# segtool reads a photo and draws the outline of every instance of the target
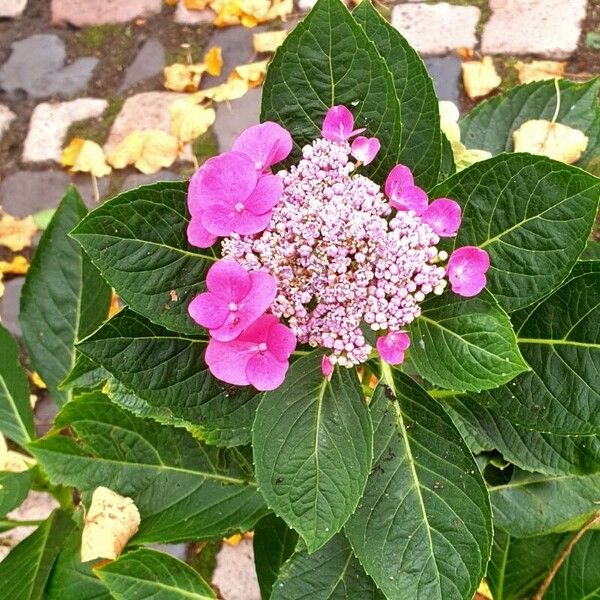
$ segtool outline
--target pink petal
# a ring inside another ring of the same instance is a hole
[[[187,228],[187,236],[189,244],[202,248],[207,248],[212,246],[217,241],[218,237],[210,233],[202,224],[200,215],[196,216],[192,216]]]
[[[237,340],[226,342],[222,342],[212,339],[209,343],[205,355],[205,361],[208,366],[211,373],[217,378],[224,382],[236,385],[248,385],[249,383],[246,374],[246,367],[249,360],[254,354],[254,344],[241,342]]]
[[[417,215],[421,215],[426,209],[428,205],[428,197],[425,191],[416,186],[411,186],[407,187],[404,187],[393,190],[390,196],[390,203],[398,210],[408,211],[410,210],[414,211]]]
[[[229,236],[234,232],[237,219],[239,215],[234,208],[226,204],[221,203],[207,206],[203,211],[201,216],[202,224],[210,233],[219,236]]]
[[[258,171],[262,171],[283,160],[290,154],[293,144],[291,135],[288,131],[276,123],[267,120],[267,122],[247,128],[233,143],[232,150],[243,153],[253,160]]]
[[[296,337],[288,327],[280,323],[275,323],[270,327],[266,341],[269,352],[279,361],[287,361],[294,350],[297,343]]]
[[[246,376],[249,382],[259,391],[265,391],[274,390],[282,384],[289,366],[288,361],[282,362],[277,360],[270,351],[264,354],[256,353],[248,361],[246,365]]]
[[[359,132],[353,130],[354,124],[354,117],[349,109],[342,105],[332,107],[328,110],[324,119],[321,132],[323,137],[328,140],[342,142],[348,140],[353,134]]]
[[[399,187],[410,187],[414,186],[414,179],[409,168],[400,164],[394,167],[389,173],[385,183],[385,194],[390,198],[393,190]]]
[[[404,352],[410,345],[410,339],[407,333],[401,331],[399,332],[391,332],[384,336],[378,337],[376,344],[377,350],[384,361],[390,364],[401,364],[404,360]]]
[[[254,190],[248,198],[243,202],[246,209],[255,215],[261,215],[272,210],[275,205],[280,201],[283,193],[283,181],[279,176],[267,174],[260,177]]]
[[[196,296],[188,306],[188,311],[191,317],[200,325],[209,329],[221,327],[230,314],[226,304],[217,296],[209,291]]]
[[[239,303],[247,296],[251,289],[252,284],[250,275],[243,267],[233,260],[221,259],[214,263],[208,271],[206,280],[208,289],[225,303],[234,302]]]
[[[242,332],[237,341],[250,342],[254,344],[265,343],[267,342],[268,335],[271,327],[279,322],[276,316],[269,314],[265,314],[258,318],[255,322]]]
[[[421,216],[422,220],[430,226],[439,237],[451,237],[456,235],[461,222],[461,206],[456,202],[446,198],[441,198],[433,201],[423,212]]]
[[[242,235],[251,235],[265,230],[271,221],[272,211],[259,215],[254,214],[248,210],[244,210],[238,215],[236,217],[233,231]]]
[[[477,295],[486,286],[486,278],[485,274],[489,268],[490,264],[489,254],[486,251],[474,246],[467,246],[456,249],[450,257],[447,267],[448,278],[452,287],[452,291],[461,296],[470,297]]]
[[[374,137],[370,138],[362,136],[358,136],[353,142],[351,148],[351,155],[364,165],[368,165],[374,159],[380,148],[380,143],[378,139]]]
[[[227,152],[209,159],[192,177],[188,190],[188,205],[191,215],[198,215],[206,206],[217,204],[233,205],[239,201],[243,201],[249,196],[256,186],[258,176],[252,160],[244,154],[237,152]]]
[[[330,359],[327,355],[323,355],[321,363],[321,369],[322,373],[325,378],[329,379],[333,373],[334,367]]]

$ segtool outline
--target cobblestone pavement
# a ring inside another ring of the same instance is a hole
[[[187,43],[194,59],[199,59],[207,48],[216,44],[223,49],[223,78],[234,66],[255,60],[251,37],[255,31],[286,28],[313,4],[315,0],[297,0],[296,13],[287,24],[273,23],[253,29],[239,27],[213,28],[211,11],[188,11],[183,4],[155,0],[0,0],[0,204],[6,212],[21,217],[57,206],[67,184],[73,179],[90,207],[94,204],[91,181],[83,174],[72,176],[59,166],[61,151],[73,137],[84,137],[110,147],[135,129],[168,129],[168,106],[176,95],[163,89],[163,67],[183,59],[182,43]],[[461,56],[470,50],[477,56],[491,54],[507,88],[515,82],[514,57],[567,60],[567,73],[587,77],[600,73],[600,0],[411,0],[392,2],[386,0],[382,8],[392,22],[424,57],[441,98],[453,100],[467,110],[472,104],[463,93],[460,77]],[[200,161],[226,147],[241,130],[259,119],[260,90],[253,90],[238,100],[218,106],[215,125],[193,147]],[[252,567],[250,542],[234,547],[226,547],[219,559],[216,575],[226,600],[259,598]],[[125,189],[160,179],[185,179],[193,170],[190,160],[180,160],[167,170],[147,177],[131,169],[116,171],[99,181],[102,200]],[[8,277],[0,304],[2,323],[18,336],[17,314],[22,277]],[[0,248],[0,261],[11,256]]]

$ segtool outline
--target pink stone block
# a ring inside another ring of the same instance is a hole
[[[163,0],[52,0],[52,24],[64,24],[68,23],[77,27],[93,26],[108,23],[117,23],[130,21],[138,17],[147,17],[161,12]]]

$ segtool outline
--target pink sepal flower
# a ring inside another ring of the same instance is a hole
[[[243,153],[254,161],[255,167],[258,171],[263,172],[275,164],[285,159],[290,154],[293,144],[292,137],[288,131],[275,122],[267,121],[267,122],[247,128],[234,142],[232,146],[232,151]]]
[[[386,362],[393,365],[400,364],[404,361],[405,352],[410,345],[410,339],[407,333],[403,331],[396,332],[390,332],[387,334],[378,338],[376,343],[376,347],[382,359]]]
[[[328,110],[323,122],[321,133],[324,138],[331,141],[344,142],[356,135],[365,131],[365,127],[354,130],[354,118],[351,111],[346,107],[342,105],[337,105]]]
[[[201,215],[196,216],[192,216],[187,228],[187,239],[190,244],[202,248],[210,248],[219,238],[208,232],[202,224]]]
[[[486,284],[486,273],[490,265],[490,258],[486,251],[474,246],[464,246],[454,251],[450,257],[447,266],[447,270],[448,278],[451,284],[453,292],[459,295],[467,297],[471,297],[479,294]]]
[[[227,383],[238,385],[252,385],[260,391],[274,390],[283,383],[289,364],[289,358],[296,346],[296,338],[289,328],[280,323],[274,315],[263,315],[242,333],[236,340],[225,342],[212,339],[209,343],[204,357],[211,373],[217,378]]]
[[[399,164],[394,167],[390,172],[385,183],[385,192],[391,203],[396,209],[405,211],[412,210],[419,216],[424,212],[428,205],[428,198],[426,192],[419,187],[414,185],[414,178],[409,168]]]
[[[380,148],[380,142],[377,138],[373,137],[358,136],[353,142],[351,146],[351,155],[364,165],[371,163],[377,154]]]
[[[428,224],[439,237],[451,237],[456,235],[461,222],[461,206],[456,202],[446,198],[440,198],[435,200],[425,208],[421,216],[422,221]]]
[[[226,342],[236,338],[268,309],[275,298],[277,287],[276,279],[270,275],[261,271],[249,273],[236,262],[229,260],[219,260],[209,270],[207,276],[207,292],[200,294],[190,303],[188,310],[191,317],[199,324],[207,328],[215,340]]]
[[[323,355],[321,362],[321,370],[324,377],[328,379],[330,378],[334,370],[334,366],[330,359],[327,355]]]

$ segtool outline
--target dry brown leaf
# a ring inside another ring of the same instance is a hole
[[[69,167],[71,172],[85,172],[90,173],[99,178],[110,174],[112,169],[106,162],[105,154],[101,147],[96,143],[92,141],[79,138],[73,138],[70,143],[63,151],[61,158],[62,167]]]
[[[527,152],[544,156],[570,164],[576,163],[586,149],[589,141],[587,136],[581,131],[559,123],[543,120],[531,120],[522,124],[518,129],[513,132],[514,152]]]
[[[204,60],[205,69],[208,74],[212,76],[219,76],[221,73],[223,65],[223,61],[221,48],[218,46],[214,46],[208,50],[204,56],[203,62]]]
[[[32,239],[38,229],[31,215],[21,220],[6,213],[0,214],[0,245],[8,248],[14,252],[18,252],[31,245]]]
[[[115,315],[121,310],[122,306],[119,298],[113,289],[107,318],[109,319]]]
[[[192,101],[184,98],[176,100],[170,105],[171,129],[172,134],[183,144],[190,142],[207,131],[214,122],[216,117],[215,111],[211,108],[207,108]]]
[[[166,168],[172,165],[179,153],[179,142],[175,137],[161,130],[141,130],[132,132],[124,139],[108,154],[107,161],[115,168],[120,169],[132,164],[139,170],[146,174],[156,173],[162,168]]]
[[[164,84],[165,88],[174,91],[192,93],[197,90],[203,73],[207,70],[204,63],[192,64],[186,64],[176,63],[164,68],[163,72],[164,76]]]
[[[458,57],[459,57],[463,60],[471,60],[473,59],[474,53],[473,49],[468,47],[460,47],[455,50],[455,51]]]
[[[264,52],[269,53],[273,53],[283,42],[288,33],[285,29],[281,31],[272,31],[257,33],[253,34],[253,44],[254,50],[258,53]]]
[[[124,497],[105,487],[97,487],[93,493],[90,507],[84,521],[81,548],[81,562],[87,562],[98,558],[115,559],[119,556],[131,538],[138,530],[140,523],[139,511],[131,498]]]
[[[518,61],[515,66],[520,83],[526,84],[535,81],[540,81],[564,77],[567,62],[543,61],[533,61],[530,63],[525,63]]]
[[[491,57],[485,57],[480,61],[470,61],[462,63],[462,73],[465,90],[469,98],[473,99],[487,95],[501,84],[501,79],[498,75]]]

